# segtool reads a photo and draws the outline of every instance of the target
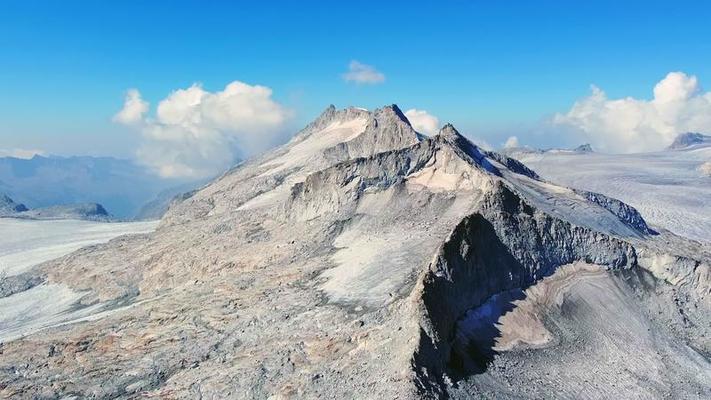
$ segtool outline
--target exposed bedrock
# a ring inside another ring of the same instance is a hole
[[[637,258],[634,248],[626,242],[549,216],[534,209],[503,184],[498,184],[496,188],[484,201],[482,212],[467,217],[456,226],[422,278],[422,303],[424,314],[420,347],[413,359],[419,374],[421,388],[431,392],[441,390],[431,382],[443,376],[455,376],[467,372],[452,348],[457,322],[469,310],[480,305],[493,295],[516,288],[526,288],[555,271],[557,267],[577,261],[606,266],[613,269],[628,269],[636,266]]]

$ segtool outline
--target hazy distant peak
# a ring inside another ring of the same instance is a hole
[[[589,143],[585,143],[573,149],[574,152],[585,153],[589,153],[593,152],[593,148],[592,147]]]
[[[688,132],[679,134],[668,148],[668,149],[673,150],[682,149],[697,145],[706,143],[711,144],[711,136],[699,133],[693,132]]]
[[[113,219],[109,213],[101,204],[95,203],[81,203],[75,204],[59,205],[28,210],[17,216],[21,217],[35,219],[73,219],[92,220],[105,221]]]
[[[0,194],[0,216],[4,215],[13,214],[18,212],[22,212],[27,211],[27,207],[23,204],[18,204],[12,199],[8,196],[4,194]]]

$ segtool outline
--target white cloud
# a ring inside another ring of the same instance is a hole
[[[437,117],[430,114],[426,110],[409,109],[404,113],[414,129],[418,132],[431,136],[436,135],[440,127],[439,120]]]
[[[519,147],[519,141],[517,137],[515,136],[510,136],[506,141],[504,144],[504,148],[507,149],[515,148]]]
[[[375,67],[361,63],[358,61],[354,60],[350,62],[348,71],[342,75],[343,79],[347,82],[353,82],[359,84],[377,84],[385,81],[385,75],[375,69]]]
[[[137,124],[142,121],[149,108],[149,104],[141,98],[140,92],[136,89],[129,89],[126,93],[123,108],[118,113],[114,115],[113,120],[115,122],[127,125]]]
[[[149,105],[141,100],[138,91],[126,97],[124,108],[115,117],[115,121],[140,128],[144,140],[137,152],[138,159],[161,175],[167,177],[203,177],[219,173],[231,165],[237,156],[247,156],[263,150],[274,144],[283,134],[291,112],[272,98],[272,90],[266,87],[235,81],[228,84],[222,91],[210,92],[195,84],[188,88],[176,90],[158,104],[154,119],[144,117]],[[145,110],[137,112],[136,100],[145,104]],[[129,117],[140,115],[138,120]]]
[[[630,97],[619,99],[609,99],[603,90],[593,86],[591,95],[576,102],[566,114],[556,114],[553,119],[554,124],[571,127],[583,133],[594,146],[605,151],[616,152],[634,152],[659,150],[669,145],[678,134],[690,131],[697,132],[711,132],[711,92],[703,92],[696,76],[689,76],[682,72],[672,72],[654,86],[654,98],[650,100],[637,99]]]
[[[46,154],[43,150],[30,149],[26,149],[14,148],[12,149],[0,149],[0,157],[11,157],[23,159],[30,159],[37,155],[41,156]]]

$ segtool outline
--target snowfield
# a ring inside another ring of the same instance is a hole
[[[109,223],[74,220],[47,220],[43,221],[6,218],[0,218],[0,274],[8,276],[20,274],[33,266],[49,260],[63,256],[85,246],[106,242],[115,237],[126,234],[137,233],[145,233],[153,231],[157,225],[158,221],[119,223]]]
[[[106,242],[113,238],[126,234],[145,233],[154,231],[159,221],[120,223],[111,223],[70,220],[56,220],[46,221],[0,218],[0,285],[2,280],[29,271],[36,265],[65,255],[85,246]],[[0,342],[5,342],[48,327],[62,324],[88,317],[102,310],[103,304],[99,303],[86,307],[76,307],[85,293],[75,291],[64,284],[44,283],[29,289],[0,298]]]
[[[711,242],[711,178],[704,170],[711,160],[711,145],[701,145],[679,150],[669,150],[653,153],[623,154],[582,153],[570,151],[528,152],[510,152],[512,156],[521,161],[545,179],[574,188],[601,193],[618,199],[637,208],[647,222],[656,228],[666,229],[676,234],[700,241]]]

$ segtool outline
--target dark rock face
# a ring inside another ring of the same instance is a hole
[[[499,185],[494,192],[486,197],[482,212],[465,218],[453,231],[430,266],[430,270],[424,278],[423,304],[428,319],[420,347],[437,350],[416,355],[414,360],[428,371],[428,376],[448,375],[457,376],[467,372],[467,368],[461,362],[463,355],[453,353],[451,348],[458,320],[469,310],[478,306],[493,295],[513,289],[529,287],[544,277],[553,273],[557,267],[577,261],[608,266],[613,269],[628,269],[637,266],[637,258],[634,247],[629,244],[601,233],[575,226],[537,211],[504,185]]]

